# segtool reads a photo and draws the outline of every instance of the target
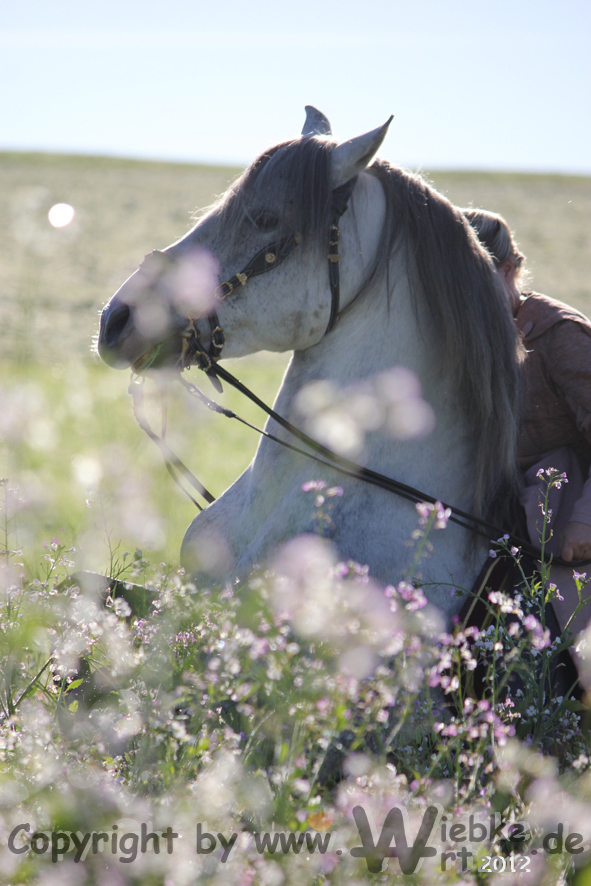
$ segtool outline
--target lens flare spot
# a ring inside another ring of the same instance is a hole
[[[74,477],[81,485],[88,486],[95,486],[101,481],[103,474],[102,464],[95,458],[77,453],[72,459],[72,465]]]
[[[75,212],[74,208],[70,204],[64,203],[57,203],[51,207],[48,213],[48,219],[51,225],[55,228],[61,228],[70,224],[74,218]]]

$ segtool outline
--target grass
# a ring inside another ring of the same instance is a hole
[[[87,354],[98,327],[98,312],[114,291],[138,265],[144,255],[155,248],[162,248],[189,230],[192,211],[211,202],[215,194],[223,192],[238,170],[94,158],[25,154],[0,154],[0,235],[6,247],[0,267],[2,349],[5,354],[27,361],[31,356],[42,362],[65,361]],[[47,210],[56,202],[69,202],[76,208],[76,218],[68,228],[53,230],[47,222]]]
[[[0,153],[0,235],[5,246],[0,259],[0,433],[6,442],[0,455],[0,474],[20,486],[24,503],[16,521],[21,544],[35,563],[42,543],[54,535],[70,537],[81,532],[83,566],[103,569],[110,558],[106,534],[114,545],[120,538],[124,550],[150,546],[155,557],[176,561],[182,535],[194,513],[194,506],[172,485],[155,448],[135,424],[127,391],[128,376],[103,367],[90,353],[101,307],[150,250],[167,245],[188,231],[194,212],[210,203],[240,171],[233,169],[104,158],[35,154]],[[431,176],[435,185],[457,203],[484,206],[504,213],[515,230],[534,276],[533,286],[591,313],[591,238],[585,224],[591,209],[591,179],[561,176],[439,172]],[[170,443],[215,495],[219,495],[251,461],[257,445],[257,436],[227,419],[199,412],[179,393],[170,396]],[[263,354],[239,362],[233,369],[268,402],[274,399],[288,356]],[[53,230],[47,222],[47,209],[56,202],[70,202],[77,214],[69,228]],[[261,424],[265,419],[236,395],[230,394],[228,404]],[[103,498],[86,507],[87,489],[102,475]]]

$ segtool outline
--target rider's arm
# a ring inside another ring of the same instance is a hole
[[[559,324],[551,331],[552,344],[551,353],[552,381],[563,393],[571,409],[578,429],[591,448],[591,335],[589,329],[580,323],[570,321]],[[573,509],[569,523],[561,538],[561,555],[566,561],[590,559],[591,555],[591,469],[590,476],[585,482],[582,492]]]

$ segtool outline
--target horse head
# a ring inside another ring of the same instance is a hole
[[[340,259],[331,223],[335,220],[333,195],[341,192],[342,212],[355,190],[355,212],[359,218],[367,207],[369,190],[379,199],[379,184],[369,176],[359,179],[378,151],[392,118],[377,129],[339,144],[332,140],[328,118],[309,105],[301,137],[278,145],[260,155],[217,203],[198,222],[185,236],[164,250],[150,253],[102,310],[98,346],[101,357],[112,366],[155,367],[177,365],[184,369],[195,355],[187,347],[187,341],[211,359],[242,356],[258,350],[301,350],[318,343],[325,335],[331,314],[331,295],[326,267],[329,250],[334,264]],[[369,256],[364,264],[349,259],[338,309],[344,309],[363,284],[364,269],[376,256],[380,218],[370,224],[357,224],[357,236],[363,232],[353,251]]]

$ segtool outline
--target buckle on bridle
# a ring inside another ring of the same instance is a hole
[[[218,325],[211,331],[211,342],[214,348],[220,352],[221,352],[225,344],[225,336],[222,327]]]
[[[215,362],[219,357],[225,343],[225,337],[222,329],[218,324],[212,331],[211,338],[212,348],[218,352],[210,355],[203,346],[195,320],[189,320],[187,327],[180,333],[182,344],[182,351],[176,367],[180,372],[194,364],[206,374],[214,387],[219,393],[224,392],[221,383],[216,373]]]
[[[212,360],[202,345],[199,332],[195,324],[195,320],[190,320],[187,327],[180,334],[182,345],[181,355],[177,363],[177,368],[182,371],[190,366],[192,362],[195,362],[199,368],[206,372],[212,369]]]

